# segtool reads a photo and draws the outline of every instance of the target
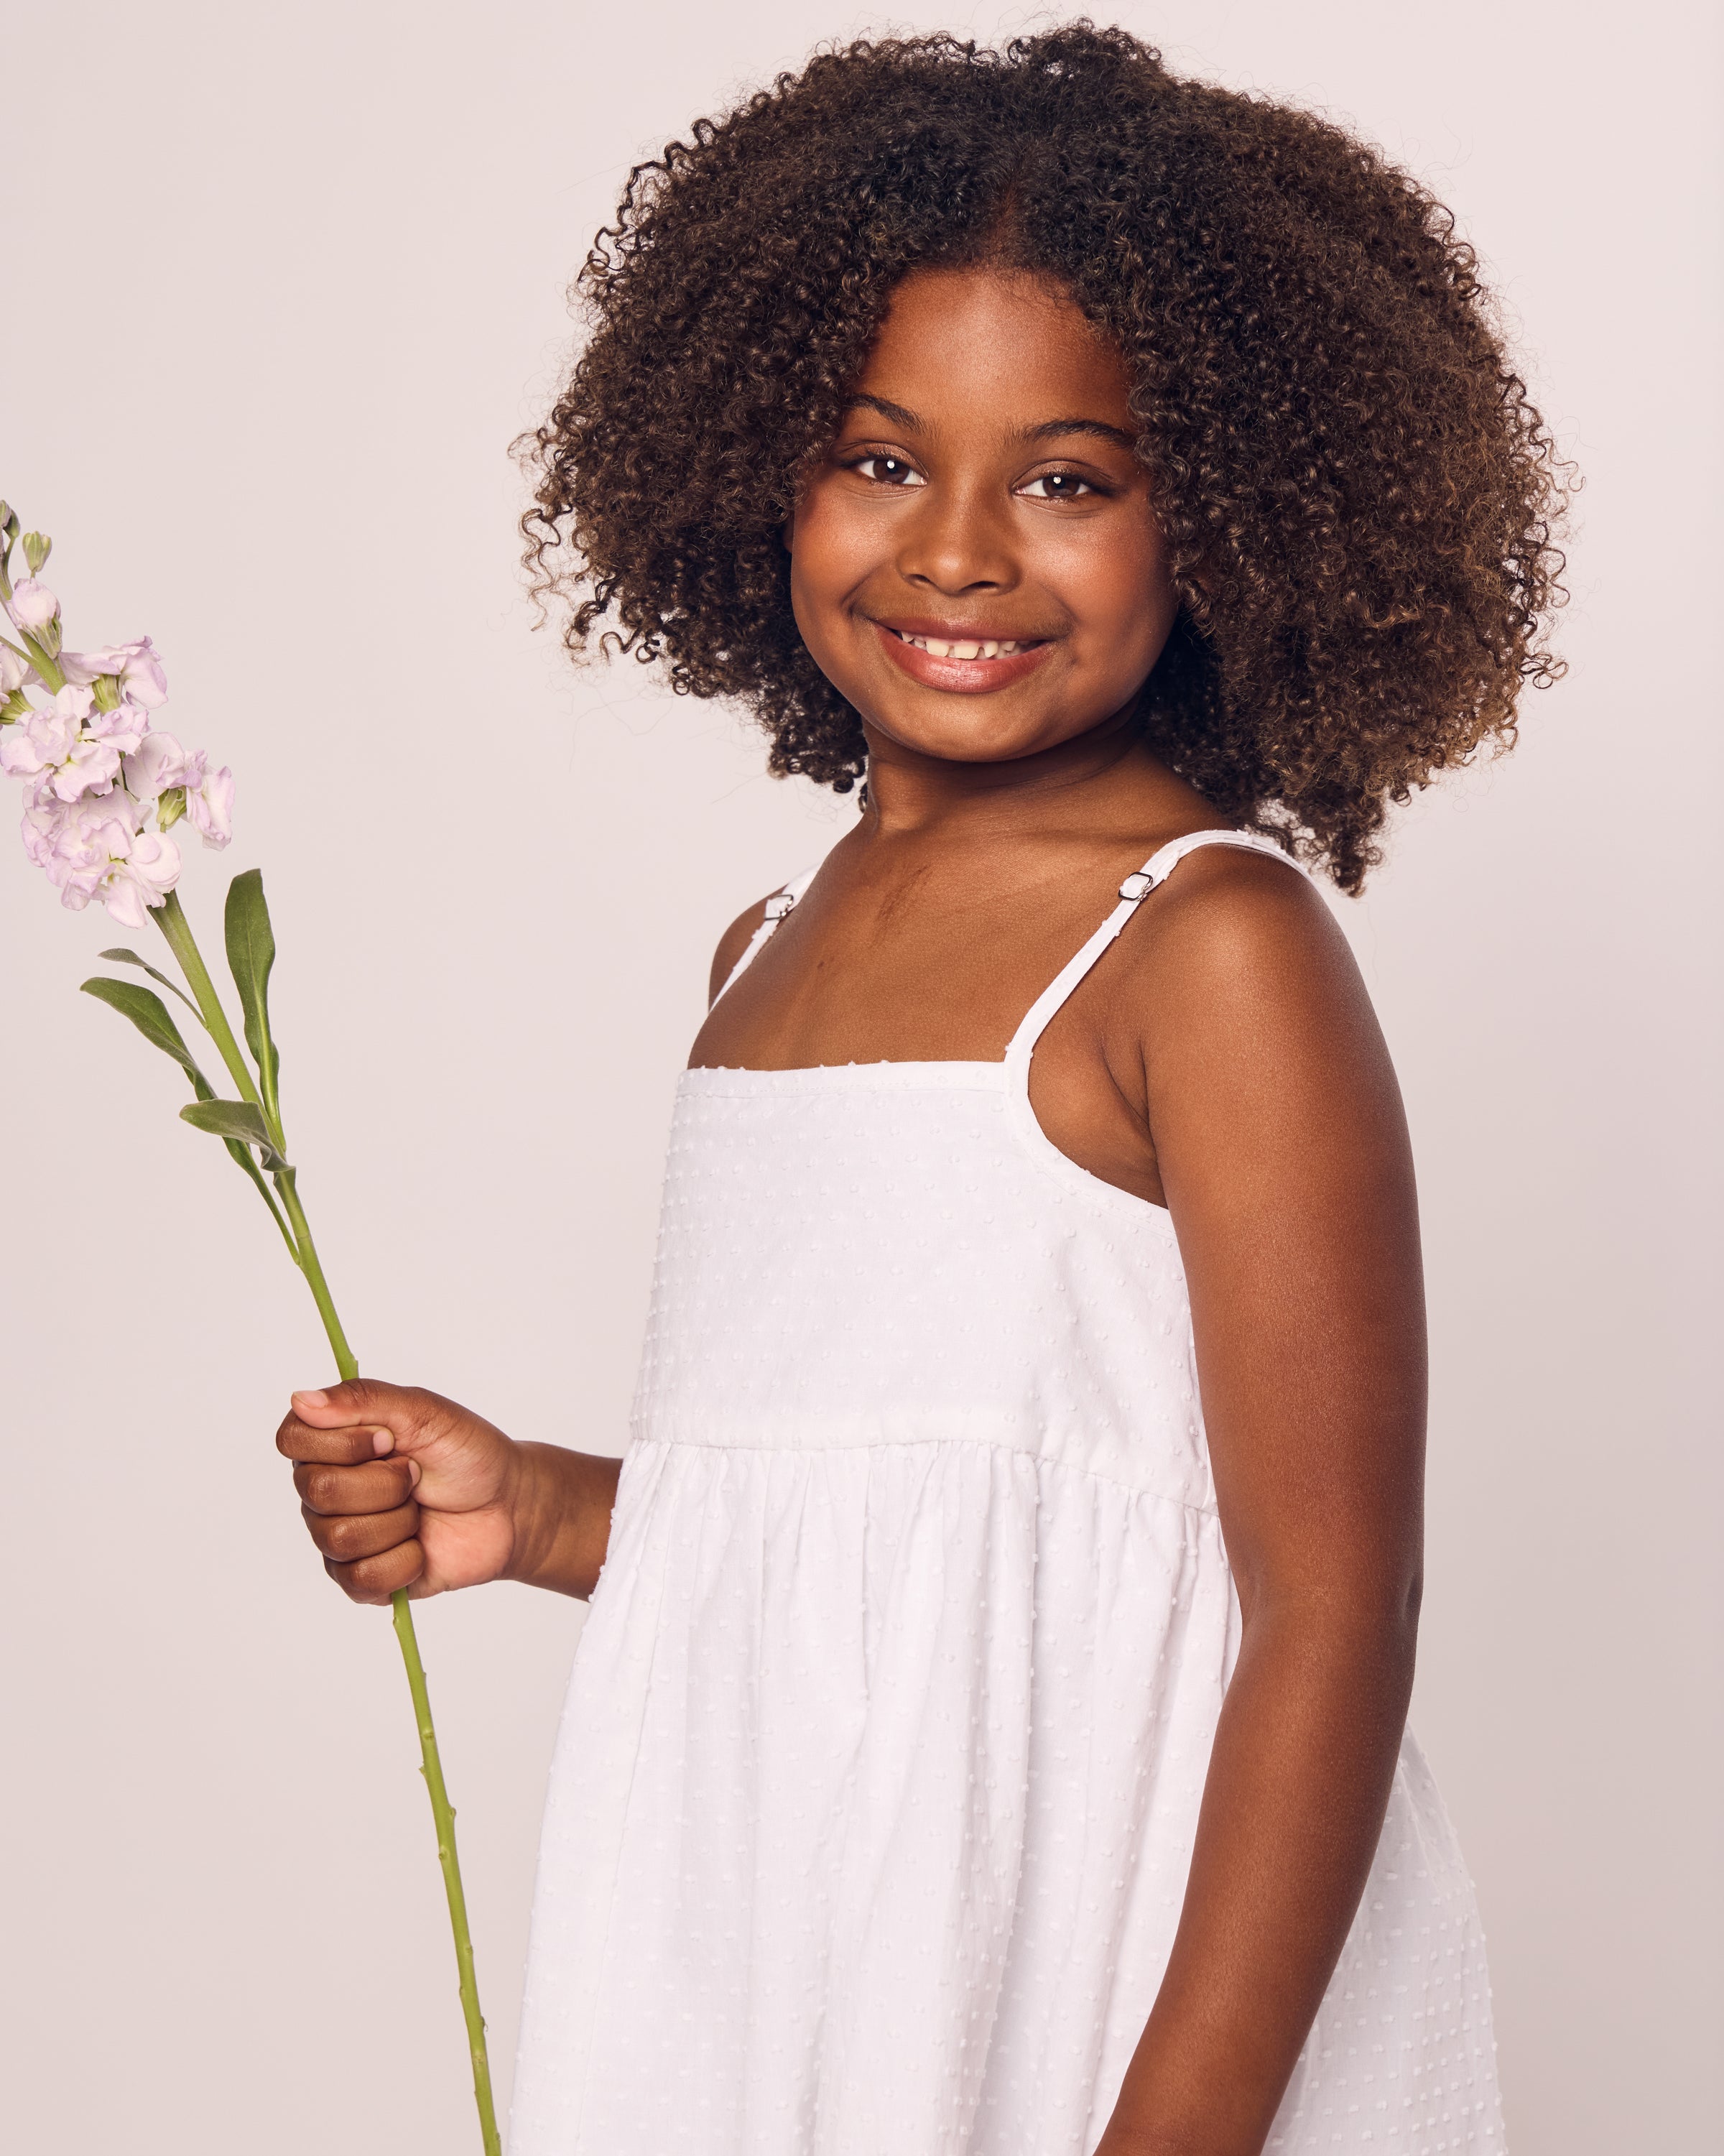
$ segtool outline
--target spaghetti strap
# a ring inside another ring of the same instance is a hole
[[[1273,839],[1260,833],[1218,828],[1185,834],[1159,849],[1141,869],[1125,878],[1119,888],[1117,906],[1029,1009],[1009,1045],[1005,1060],[1008,1075],[1021,1086],[1026,1084],[1029,1061],[1037,1041],[1052,1019],[1123,930],[1144,898],[1162,884],[1188,854],[1205,846],[1223,845],[1263,853],[1304,875],[1305,868]]]
[[[714,1007],[753,961],[759,951],[809,888],[822,863],[815,863],[767,900],[763,919],[713,1000]]]

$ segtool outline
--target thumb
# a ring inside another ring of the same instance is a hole
[[[419,1399],[414,1390],[362,1377],[326,1388],[295,1391],[291,1397],[292,1410],[300,1421],[314,1429],[332,1429],[372,1422],[386,1426],[398,1440],[420,1419]]]

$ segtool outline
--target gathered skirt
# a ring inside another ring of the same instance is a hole
[[[1088,2156],[1101,2137],[1161,1980],[1178,1920],[1215,1727],[1239,1641],[1239,1608],[1215,1513],[1010,1446],[958,1440],[752,1448],[637,1439],[624,1460],[609,1553],[578,1647],[546,1801],[511,2140],[511,2156]],[[1269,2142],[1275,2156],[1499,2156],[1503,2148],[1483,1943],[1473,1892],[1437,1793],[1409,1735],[1362,1907]]]

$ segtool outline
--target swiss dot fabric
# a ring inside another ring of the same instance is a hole
[[[1178,1919],[1208,1757],[1240,1630],[1205,1447],[1183,1276],[1169,1216],[1079,1170],[1045,1140],[1028,1106],[1028,1060],[1040,1028],[1131,914],[1126,902],[1036,1007],[1005,1061],[685,1073],[673,1127],[649,1334],[608,1557],[577,1655],[546,1808],[511,2141],[511,2156],[1090,2156],[1151,2009]],[[1268,2144],[1276,2156],[1500,2156],[1502,2146],[1484,1948],[1472,1892],[1436,1791],[1409,1735],[1363,1903]]]

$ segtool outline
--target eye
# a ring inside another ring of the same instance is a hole
[[[854,462],[849,467],[873,482],[885,485],[900,487],[920,487],[926,484],[925,478],[904,459],[883,453],[873,453]]]
[[[1019,489],[1019,492],[1034,499],[1060,501],[1075,500],[1089,493],[1101,491],[1093,483],[1075,473],[1057,471],[1039,475]]]

